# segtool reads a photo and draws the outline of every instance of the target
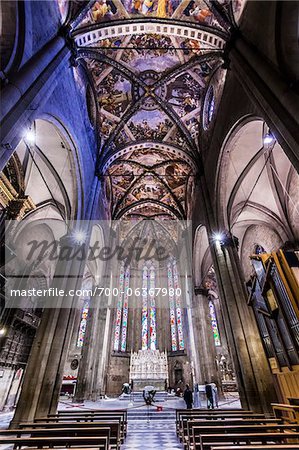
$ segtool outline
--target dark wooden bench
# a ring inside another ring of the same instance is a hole
[[[38,424],[39,423],[81,423],[79,422],[86,423],[106,421],[114,421],[118,420],[120,424],[121,428],[121,437],[125,438],[127,431],[127,422],[125,418],[124,419],[124,414],[113,414],[115,415],[110,414],[106,415],[102,414],[92,415],[73,415],[63,416],[65,415],[60,416],[39,418],[34,419],[34,422]],[[24,425],[27,422],[23,422]]]
[[[217,416],[207,416],[200,414],[195,414],[191,416],[190,414],[185,415],[181,413],[180,417],[180,421],[177,428],[177,433],[180,439],[183,440],[183,436],[187,436],[187,422],[190,420],[203,421],[210,421],[208,426],[213,426],[213,423],[220,425],[218,422],[223,422],[228,423],[228,421],[236,421],[236,423],[246,420],[251,421],[248,423],[259,423],[263,421],[277,423],[277,419],[268,419],[262,414],[242,415],[244,414],[236,415],[224,414]]]
[[[54,414],[48,414],[47,418],[48,417],[67,416],[71,415],[90,416],[103,414],[104,415],[119,415],[123,416],[125,421],[127,421],[127,410],[123,409],[103,410],[99,409],[95,409],[93,410],[71,410],[65,411],[67,410],[59,411]]]
[[[193,428],[196,428],[196,433],[199,434],[204,430],[208,430],[208,432],[214,432],[218,430],[230,429],[229,430],[237,429],[240,427],[244,427],[249,430],[254,429],[259,427],[263,427],[269,429],[281,428],[285,424],[278,419],[243,419],[239,418],[237,419],[228,419],[216,421],[196,419],[187,419],[183,421],[183,436],[182,441],[187,443],[192,442]],[[289,424],[290,429],[298,429],[293,427]]]
[[[194,450],[210,450],[212,446],[217,446],[230,444],[232,445],[251,444],[255,443],[259,444],[263,444],[284,443],[289,439],[295,439],[299,444],[299,433],[285,433],[277,432],[275,433],[237,433],[229,434],[231,433],[221,434],[204,434],[200,435],[200,442],[196,443]]]
[[[228,412],[230,413],[213,414],[211,415],[204,412],[194,412],[192,415],[188,413],[187,414],[181,413],[179,414],[177,424],[177,431],[178,437],[183,432],[184,428],[184,422],[188,420],[214,420],[241,419],[265,419],[265,415],[261,414],[245,413],[234,413]]]
[[[270,433],[280,433],[282,432],[299,433],[299,425],[284,424],[282,423],[277,425],[273,424],[262,424],[248,425],[226,426],[220,426],[208,428],[201,426],[188,427],[189,436],[190,448],[197,448],[200,444],[200,435],[210,435],[212,440],[212,436],[216,434],[244,434],[263,433],[261,434]]]
[[[21,430],[28,432],[28,428],[30,430],[42,429],[47,430],[57,429],[79,430],[88,428],[88,430],[97,430],[98,428],[102,428],[109,427],[110,431],[110,445],[114,448],[119,448],[120,444],[124,442],[124,438],[121,433],[121,424],[119,420],[113,421],[113,422],[109,419],[98,422],[67,422],[69,423],[61,422],[50,423],[44,422],[33,422],[21,423],[19,426]]]
[[[216,414],[237,414],[244,413],[253,414],[253,412],[249,410],[243,411],[245,410],[239,409],[213,409],[215,410],[207,409],[196,409],[192,410],[182,409],[176,409],[176,422],[177,428],[180,421],[180,416],[183,415],[193,416],[197,414],[205,414],[212,415],[212,416]]]
[[[59,446],[67,447],[90,446],[103,450],[109,450],[108,445],[108,440],[107,436],[102,436],[66,437],[55,436],[39,437],[16,437],[6,436],[0,438],[0,444],[13,444],[14,448],[29,447],[36,447],[40,448],[47,447],[55,447]]]
[[[286,420],[294,420],[298,422],[299,424],[299,406],[295,405],[285,404],[275,403],[271,403],[272,408],[275,416],[278,417],[283,417],[285,421]],[[282,413],[286,412],[287,416]]]
[[[271,424],[258,424],[254,425],[248,425],[226,426],[218,426],[211,428],[196,426],[188,429],[190,436],[190,440],[195,448],[196,444],[200,439],[200,435],[204,434],[208,434],[213,435],[213,434],[236,433],[240,434],[241,433],[247,434],[249,433],[282,432],[299,432],[299,425],[285,424],[277,424],[279,425]]]

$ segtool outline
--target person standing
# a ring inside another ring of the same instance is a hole
[[[187,383],[184,393],[184,398],[187,408],[188,409],[192,409],[193,399],[192,391],[191,390],[188,384]]]
[[[199,393],[199,384],[197,383],[195,384],[194,393],[194,408],[199,408],[201,407],[201,403]]]
[[[213,396],[213,404],[217,409],[218,407],[218,389],[216,384],[213,380],[211,383]]]
[[[214,409],[214,404],[213,389],[212,385],[205,381],[205,391],[207,399],[207,408],[210,409],[210,408]]]

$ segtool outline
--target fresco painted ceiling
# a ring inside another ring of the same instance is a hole
[[[103,181],[106,201],[113,219],[124,217],[134,220],[149,218],[185,219],[191,216],[193,192],[196,177],[200,171],[198,138],[201,128],[203,102],[211,77],[223,63],[222,56],[226,41],[229,36],[229,28],[217,13],[217,8],[211,8],[202,0],[100,0],[93,3],[72,34],[77,48],[77,57],[92,81],[97,107],[98,129],[101,139],[99,163],[99,175]],[[221,0],[221,8],[228,8],[228,2]],[[236,9],[242,2],[233,2]]]

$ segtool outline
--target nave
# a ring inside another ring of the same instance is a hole
[[[282,449],[298,438],[299,379],[299,98],[299,1],[227,0],[0,0],[0,352],[0,448],[129,450],[134,449],[212,450],[227,447]],[[148,412],[144,391],[156,397]],[[210,410],[206,410],[208,389]]]

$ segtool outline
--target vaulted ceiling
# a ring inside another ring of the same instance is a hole
[[[200,168],[199,159],[198,137],[201,127],[203,102],[210,78],[222,63],[222,56],[226,41],[229,36],[229,27],[217,12],[217,8],[209,8],[208,2],[179,0],[101,0],[93,3],[72,34],[77,48],[77,56],[92,82],[96,102],[98,129],[101,139],[98,173],[102,178],[107,202],[113,219],[128,217],[136,219],[153,218],[174,218],[187,219],[191,214],[194,182]],[[227,12],[227,2],[222,2],[221,8]]]

